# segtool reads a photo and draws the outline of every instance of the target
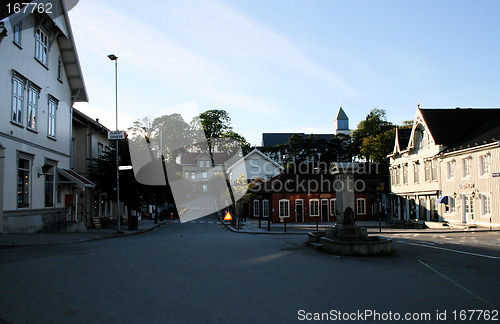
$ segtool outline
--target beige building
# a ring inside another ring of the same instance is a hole
[[[426,221],[443,221],[454,223],[489,225],[500,225],[500,180],[499,176],[500,166],[500,109],[422,109],[418,108],[412,129],[398,129],[393,152],[390,156],[391,196],[391,208],[392,216],[401,220],[418,219]]]

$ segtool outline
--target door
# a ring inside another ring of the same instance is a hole
[[[462,209],[463,211],[462,222],[467,223],[475,223],[475,209],[474,200],[472,196],[473,195],[463,195],[462,204],[463,208]]]
[[[328,199],[322,199],[321,202],[321,218],[323,222],[328,222],[329,220],[329,216]]]
[[[303,214],[304,214],[303,200],[302,199],[298,199],[295,201],[296,217],[297,218],[296,222],[303,222],[304,220]]]

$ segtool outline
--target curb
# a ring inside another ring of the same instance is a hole
[[[33,246],[56,245],[69,244],[82,243],[101,240],[115,238],[130,236],[141,234],[152,231],[160,227],[169,223],[169,221],[165,221],[157,224],[149,228],[134,232],[128,233],[119,233],[106,235],[97,237],[93,237],[85,239],[72,241],[63,242],[43,243],[36,243],[26,244],[4,243],[0,242],[0,249],[18,248],[25,247]]]

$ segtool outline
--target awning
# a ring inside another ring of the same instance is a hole
[[[443,196],[438,199],[438,203],[447,204],[449,203],[449,199],[448,197],[450,196]]]
[[[95,187],[95,184],[81,175],[74,171],[69,169],[57,168],[58,174],[69,180],[69,183],[73,183],[77,185],[84,190],[87,188],[92,189]],[[60,183],[64,183],[64,181],[59,181]]]

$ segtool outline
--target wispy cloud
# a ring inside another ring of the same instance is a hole
[[[357,92],[338,75],[310,58],[291,40],[265,25],[255,21],[244,14],[218,1],[181,1],[155,2],[153,7],[159,9],[149,14],[151,19],[149,21],[136,17],[135,13],[125,14],[118,9],[99,2],[90,0],[88,5],[82,3],[72,13],[73,25],[77,26],[80,35],[85,35],[84,39],[78,39],[78,44],[99,54],[110,52],[118,52],[121,61],[137,70],[151,75],[168,85],[178,88],[192,95],[194,100],[202,100],[214,105],[225,106],[248,113],[280,114],[285,107],[280,106],[280,101],[273,98],[272,91],[282,91],[291,77],[308,82],[317,82],[329,84],[340,92]],[[148,1],[143,6],[148,7]]]

